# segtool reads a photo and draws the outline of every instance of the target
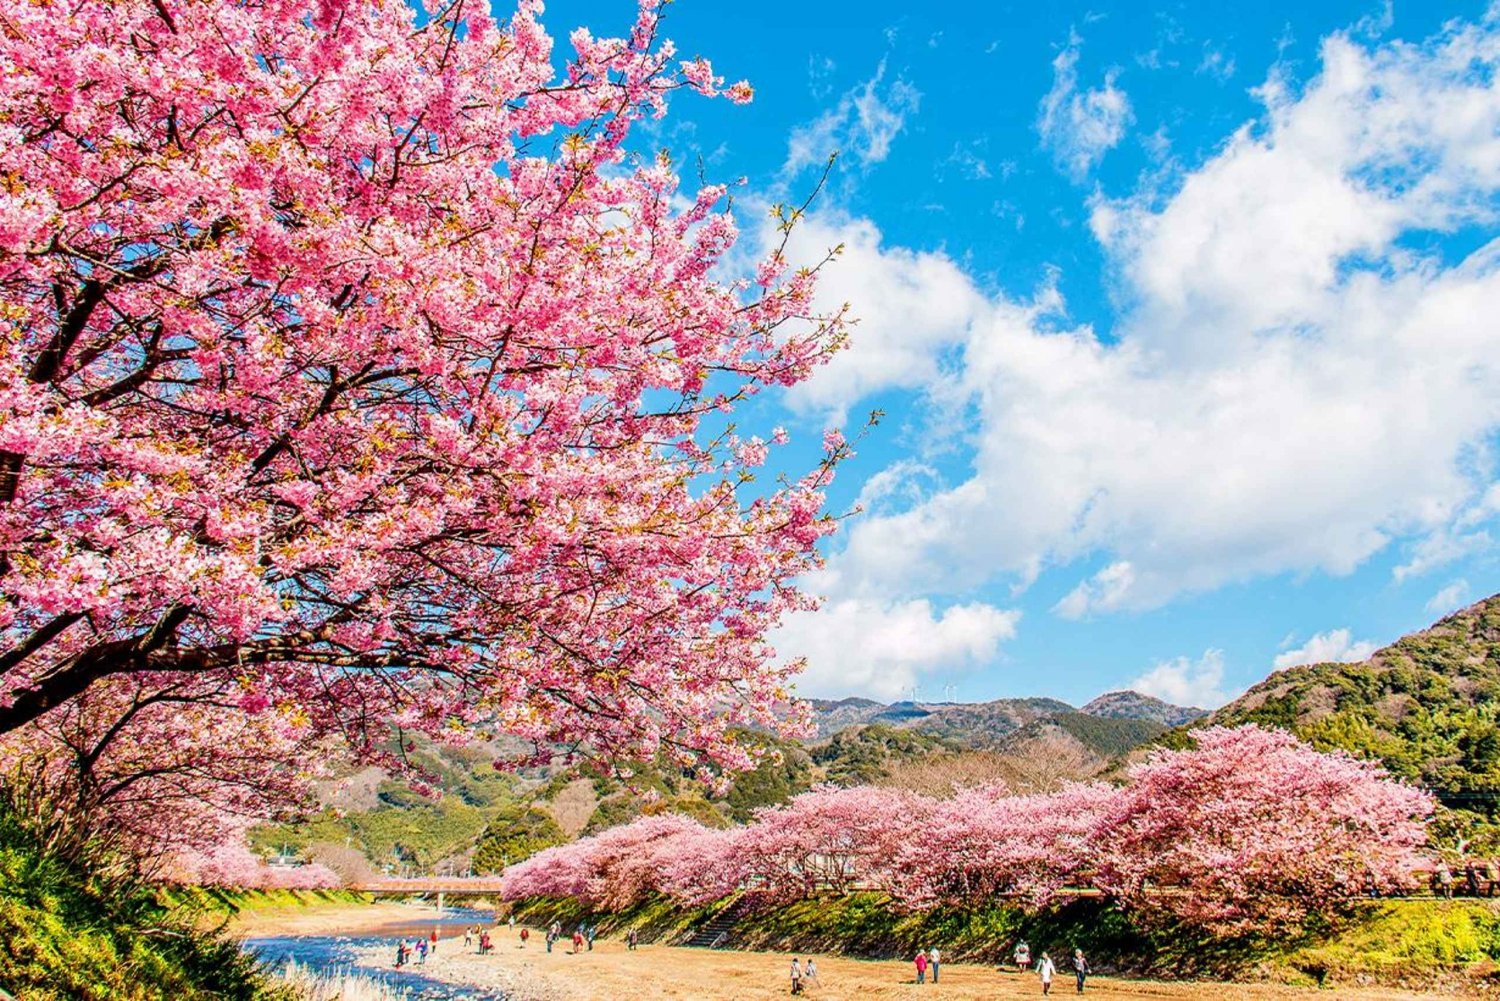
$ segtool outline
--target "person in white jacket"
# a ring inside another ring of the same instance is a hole
[[[1052,981],[1056,971],[1055,964],[1048,953],[1043,952],[1037,967],[1044,995],[1049,995]]]

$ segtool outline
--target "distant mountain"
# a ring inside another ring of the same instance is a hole
[[[1099,696],[1082,707],[1080,712],[1091,716],[1117,719],[1153,721],[1169,728],[1183,725],[1208,715],[1208,711],[1200,708],[1177,706],[1138,692],[1126,690],[1112,692]]]
[[[849,726],[868,722],[871,717],[885,708],[885,704],[861,697],[850,697],[838,700],[810,699],[806,700],[813,710],[819,738],[825,738]]]
[[[1052,699],[1003,699],[980,703],[936,703],[905,701],[883,704],[856,697],[835,701],[811,700],[817,729],[816,740],[825,740],[850,727],[878,723],[900,728],[913,728],[961,747],[989,747],[1032,720],[1062,712],[1075,711],[1068,704]]]
[[[1494,596],[1445,618],[1428,629],[1406,636],[1359,663],[1325,663],[1295,667],[1275,673],[1202,722],[1218,724],[1253,722],[1286,728],[1322,748],[1341,748],[1382,761],[1392,772],[1435,790],[1446,803],[1494,815],[1500,805],[1500,596]]]
[[[952,747],[974,749],[1004,749],[1013,736],[1046,724],[1062,728],[1091,755],[1111,756],[1152,739],[1168,729],[1206,715],[1203,709],[1178,707],[1136,692],[1115,692],[1097,698],[1080,710],[1061,700],[1046,698],[1002,699],[978,703],[939,703],[902,701],[884,705],[867,699],[811,700],[817,728],[817,740],[826,740],[851,727],[878,724],[931,734]]]
[[[1067,703],[1047,698],[1003,699],[979,703],[944,703],[919,707],[928,711],[923,716],[909,715],[904,717],[914,729],[931,734],[959,747],[973,749],[997,747],[1004,739],[1034,721],[1074,711]],[[904,703],[891,708],[903,714],[912,713],[917,707]],[[895,725],[902,725],[900,717],[886,719]]]

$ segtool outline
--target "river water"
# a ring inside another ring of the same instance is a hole
[[[449,909],[440,917],[435,913],[428,917],[394,922],[372,929],[364,928],[351,936],[287,936],[252,938],[243,941],[244,948],[254,953],[274,971],[284,967],[289,958],[318,973],[341,973],[352,969],[363,978],[402,989],[408,1001],[505,1001],[504,995],[485,989],[455,986],[420,976],[420,966],[409,965],[399,972],[393,969],[397,939],[427,937],[436,927],[442,940],[439,948],[461,948],[463,928],[474,925],[490,926],[494,915],[488,911]],[[383,967],[358,966],[358,951],[372,946],[380,950]]]

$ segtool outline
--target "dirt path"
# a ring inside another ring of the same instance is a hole
[[[696,1001],[755,1001],[789,996],[789,954],[722,951],[644,945],[632,953],[619,942],[598,940],[593,951],[572,955],[567,941],[558,943],[550,955],[535,930],[527,947],[521,947],[515,934],[503,928],[496,931],[497,951],[482,957],[450,945],[414,972],[451,983],[508,990],[548,1001],[622,1001],[626,999],[692,999]],[[913,964],[891,961],[870,961],[818,956],[819,981],[804,992],[809,999],[985,999],[1036,998],[1042,995],[1037,977],[964,964],[943,964],[940,984],[916,985]],[[1439,997],[1381,989],[1318,990],[1271,985],[1162,983],[1097,977],[1089,979],[1086,997],[1138,999],[1155,998],[1212,1001],[1282,1001],[1334,997],[1344,1001],[1385,1001]],[[1058,998],[1076,997],[1072,978],[1058,975],[1052,994]],[[371,964],[390,962],[383,950],[369,957]]]

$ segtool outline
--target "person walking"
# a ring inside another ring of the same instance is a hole
[[[916,969],[916,983],[921,984],[925,983],[926,972],[929,960],[927,950],[923,949],[919,949],[915,957],[914,961]]]
[[[398,940],[396,951],[395,969],[400,969],[406,964],[407,958],[407,945],[405,939],[403,938]]]
[[[627,933],[626,941],[628,951],[635,951],[638,943],[638,931],[633,926]]]
[[[472,946],[473,940],[474,926],[465,926],[464,933],[464,948],[466,949]]]
[[[1049,995],[1056,968],[1048,953],[1043,952],[1037,967],[1043,995]]]
[[[597,930],[596,924],[591,923],[586,928],[585,934],[588,951],[592,951],[594,946],[594,942]]]
[[[1073,966],[1076,979],[1076,992],[1081,995],[1084,991],[1086,978],[1090,970],[1088,962],[1082,950],[1075,948],[1073,959]]]
[[[516,920],[514,914],[510,914],[508,918],[508,924],[509,928],[513,931],[516,924]]]
[[[931,979],[934,984],[939,983],[940,962],[941,954],[938,948],[935,946],[929,950],[929,967],[931,971]]]
[[[1031,962],[1030,948],[1027,942],[1023,939],[1017,945],[1014,951],[1013,957],[1018,973],[1024,974],[1030,966]]]
[[[439,940],[439,934],[436,926],[430,934],[430,952],[435,955],[438,948]]]
[[[416,947],[417,955],[417,965],[424,965],[428,954],[428,941],[424,938],[418,938]]]
[[[794,995],[801,994],[803,989],[802,977],[803,975],[800,967],[798,958],[794,957],[791,962],[790,972],[791,992]]]
[[[481,931],[478,944],[478,950],[480,955],[486,955],[492,951],[492,941],[490,932],[486,929]]]
[[[804,976],[805,980],[818,984],[821,988],[821,982],[819,979],[814,959],[810,957],[806,962]]]
[[[584,939],[583,931],[581,927],[575,927],[572,938],[573,950],[573,954],[578,954],[583,951]]]
[[[555,940],[555,936],[550,927],[546,933],[546,948],[548,953],[552,953],[553,944]]]
[[[529,929],[525,927],[522,927],[519,934],[521,945],[524,949],[528,941],[529,937]]]

